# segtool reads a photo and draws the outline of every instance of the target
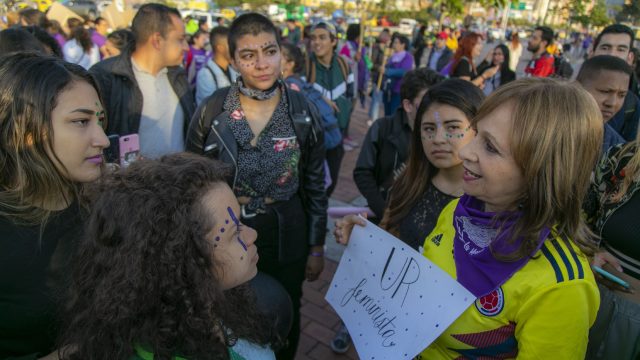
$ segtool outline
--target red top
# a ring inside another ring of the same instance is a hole
[[[549,54],[545,51],[539,58],[531,60],[525,69],[525,73],[529,76],[538,77],[548,77],[554,73],[554,57]]]

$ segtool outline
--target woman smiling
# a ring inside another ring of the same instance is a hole
[[[584,359],[589,327],[594,323],[599,303],[599,294],[587,257],[593,252],[591,234],[580,215],[582,200],[586,195],[590,174],[598,156],[602,134],[602,125],[597,106],[588,93],[573,84],[547,79],[525,79],[502,86],[483,103],[471,124],[477,131],[476,137],[459,151],[464,169],[464,195],[458,200],[452,201],[441,213],[436,226],[424,243],[424,255],[468,289],[478,299],[446,331],[417,358],[424,359],[452,359],[460,357],[481,357],[531,359]],[[343,239],[350,231],[350,227],[343,227]]]

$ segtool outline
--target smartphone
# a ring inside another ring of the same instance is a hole
[[[140,150],[138,134],[131,134],[124,136],[119,137],[119,149],[120,163],[122,167],[126,167],[138,159]]]
[[[616,284],[621,286],[626,290],[630,290],[631,288],[630,284],[624,280],[599,267],[595,265],[591,267],[595,270],[594,271],[601,275],[608,280]]]
[[[104,155],[107,163],[119,163],[120,159],[119,152],[120,143],[119,145],[119,135],[109,135],[108,137],[110,145],[104,151]]]

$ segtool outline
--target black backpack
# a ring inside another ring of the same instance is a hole
[[[567,79],[571,79],[574,71],[569,61],[563,56],[554,56],[554,77],[558,78]]]

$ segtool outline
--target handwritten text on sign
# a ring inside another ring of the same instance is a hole
[[[326,297],[348,328],[360,358],[364,360],[385,359],[411,359],[431,344],[476,298],[445,272],[407,245],[368,221],[365,227],[355,226],[348,246],[343,255]]]

